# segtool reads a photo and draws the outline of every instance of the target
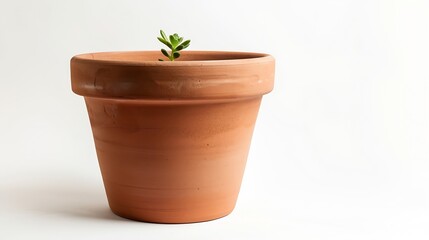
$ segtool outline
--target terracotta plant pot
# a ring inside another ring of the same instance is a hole
[[[211,220],[228,215],[234,208],[239,191],[255,122],[262,96],[272,90],[274,78],[274,59],[270,55],[257,53],[198,51],[184,51],[179,60],[172,62],[160,62],[156,60],[162,57],[159,51],[142,51],[140,52],[110,52],[77,55],[71,59],[71,72],[72,88],[75,93],[84,96],[91,124],[99,163],[110,208],[116,214],[126,218],[143,221],[165,223],[185,223]]]

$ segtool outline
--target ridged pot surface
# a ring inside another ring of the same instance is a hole
[[[272,90],[274,75],[274,60],[270,55],[253,53],[188,51],[181,56],[182,61],[170,62],[149,61],[161,57],[158,52],[131,52],[97,53],[79,55],[71,59],[72,88],[75,93],[84,96],[91,123],[97,154],[109,203],[112,211],[118,215],[135,220],[165,223],[181,223],[205,221],[223,217],[233,210],[238,195],[253,131],[262,95]]]

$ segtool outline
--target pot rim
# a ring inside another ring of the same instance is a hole
[[[219,51],[195,50],[183,51],[181,57],[175,61],[159,61],[157,57],[152,60],[118,60],[113,57],[122,55],[121,56],[133,54],[151,54],[163,56],[160,51],[150,50],[145,50],[143,51],[109,51],[85,53],[76,55],[72,57],[72,61],[94,62],[103,63],[111,65],[146,66],[162,66],[164,67],[169,66],[173,67],[182,66],[212,66],[214,65],[219,66],[226,65],[249,64],[258,62],[273,61],[274,57],[265,53],[233,51]],[[187,54],[200,55],[202,59],[196,60],[182,60]],[[205,59],[203,58],[209,56],[212,57],[219,57],[227,55],[229,58],[211,59]]]
[[[263,95],[273,90],[275,61],[271,55],[262,53],[215,51],[188,51],[177,61],[158,61],[158,58],[163,56],[160,51],[122,51],[120,52],[103,52],[82,54],[74,56],[71,60],[71,74],[72,90],[79,95],[93,97],[131,99],[212,99],[225,99],[254,97]]]

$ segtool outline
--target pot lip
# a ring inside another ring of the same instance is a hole
[[[161,52],[154,50],[144,50],[142,51],[115,51],[95,52],[79,54],[72,57],[71,61],[77,61],[75,60],[86,62],[101,63],[110,65],[129,66],[146,66],[175,67],[194,66],[216,66],[235,65],[256,63],[273,61],[274,57],[265,53],[233,51],[221,51],[199,50],[195,50],[183,51],[184,54],[188,53],[198,55],[209,55],[211,56],[228,55],[233,58],[220,59],[198,60],[187,60],[165,61],[160,61],[156,59],[152,61],[125,60],[109,59],[96,59],[96,55],[104,55],[108,54],[112,55],[141,54],[147,53],[148,54],[155,54]]]
[[[185,99],[177,98],[165,99],[159,98],[161,99],[151,98],[126,98],[104,97],[84,96],[85,100],[100,101],[115,103],[121,104],[136,105],[170,105],[205,105],[210,104],[229,103],[234,102],[249,101],[263,98],[262,95],[256,95],[254,96],[231,97],[229,98],[197,98]]]

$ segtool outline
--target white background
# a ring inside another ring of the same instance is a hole
[[[358,0],[234,1],[230,0],[204,1],[110,1],[0,0],[0,239],[330,239],[429,239],[429,2],[422,0]],[[248,51],[271,53],[277,60],[275,90],[264,98],[255,131],[241,192],[235,211],[226,218],[204,223],[181,225],[166,225],[135,222],[117,217],[109,211],[97,163],[89,122],[82,97],[73,94],[70,89],[69,60],[74,54],[99,51],[160,49],[156,37],[160,27],[169,33],[176,32],[193,40],[190,49]]]

